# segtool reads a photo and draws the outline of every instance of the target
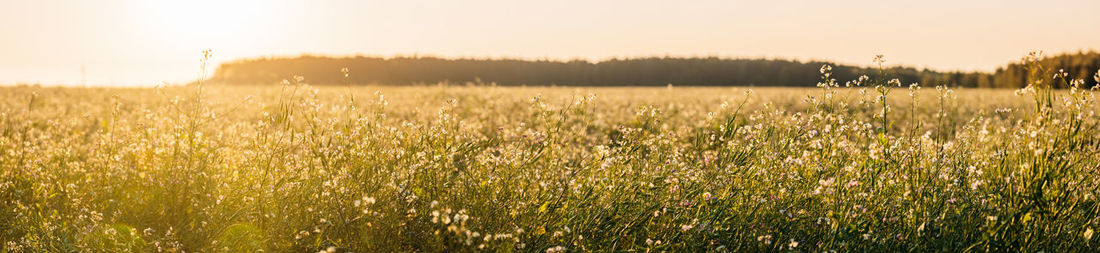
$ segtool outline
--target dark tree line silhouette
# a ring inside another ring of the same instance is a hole
[[[680,86],[814,86],[821,78],[819,70],[823,64],[833,65],[833,77],[842,82],[855,79],[862,74],[875,77],[881,73],[879,69],[835,64],[817,61],[803,62],[788,60],[751,59],[658,57],[608,60],[595,63],[577,60],[567,61],[500,59],[449,59],[433,57],[343,57],[302,56],[291,58],[261,58],[240,60],[222,64],[210,81],[228,84],[276,84],[295,75],[303,76],[311,84],[377,84],[398,85],[447,83],[460,84],[469,83],[505,85],[618,86],[664,86],[670,84]],[[1019,88],[1027,85],[1027,72],[1022,63],[1011,63],[991,73],[977,72],[944,72],[906,67],[894,67],[884,70],[887,76],[900,79],[905,85],[917,81],[923,85],[944,85],[956,87]],[[1042,62],[1049,72],[1064,68],[1071,77],[1085,79],[1088,88],[1097,83],[1092,77],[1100,67],[1100,52],[1080,52],[1044,58]],[[341,71],[345,67],[351,70],[347,81]]]

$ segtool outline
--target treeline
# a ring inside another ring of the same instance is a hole
[[[1045,78],[1050,78],[1060,70],[1064,70],[1068,74],[1067,79],[1083,79],[1085,83],[1084,87],[1092,87],[1096,85],[1097,81],[1094,77],[1100,69],[1100,53],[1092,51],[1088,52],[1079,52],[1075,54],[1065,54],[1044,58],[1038,62],[1045,68],[1046,72],[1042,74]],[[1021,63],[1013,63],[997,69],[996,72],[986,77],[988,82],[994,85],[993,87],[1020,87],[1027,84],[1028,80],[1028,72],[1026,66]],[[1054,87],[1063,88],[1067,88],[1064,83],[1056,82]],[[1015,86],[994,86],[998,84],[1018,84]]]
[[[662,86],[670,84],[680,86],[814,86],[821,78],[819,70],[823,64],[833,65],[833,77],[841,81],[856,79],[860,75],[877,76],[880,70],[817,61],[803,62],[790,60],[706,58],[683,58],[659,57],[609,60],[596,63],[581,60],[566,61],[500,59],[450,59],[431,57],[406,57],[386,58],[361,56],[341,58],[313,56],[303,56],[292,58],[268,58],[248,59],[222,64],[209,81],[230,84],[274,84],[299,74],[312,84],[369,84],[373,83],[395,85],[449,83],[476,83],[504,85],[620,86]],[[1022,64],[1014,63],[998,69],[995,73],[969,72],[942,72],[904,67],[895,67],[885,70],[888,76],[901,79],[904,84],[919,82],[925,85],[940,84],[959,87],[984,87],[1017,88],[1026,85],[1027,73]],[[1084,78],[1090,87],[1097,82],[1090,77],[1100,68],[1100,54],[1093,52],[1046,57],[1042,62],[1051,71],[1065,69],[1074,78]],[[347,67],[351,73],[346,81],[341,69]]]

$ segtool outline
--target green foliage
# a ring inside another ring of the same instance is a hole
[[[0,184],[0,242],[6,252],[106,251],[279,252],[507,251],[1097,251],[1093,230],[1099,225],[1097,195],[1100,191],[1100,127],[1095,94],[1068,75],[1044,81],[1075,84],[1065,91],[1037,85],[1019,91],[907,87],[884,76],[855,77],[853,82],[836,81],[838,68],[815,68],[810,73],[821,80],[818,89],[782,88],[555,88],[427,86],[409,87],[313,87],[296,78],[278,89],[266,86],[228,86],[137,89],[11,87],[0,89]]]
[[[264,252],[266,247],[266,243],[264,238],[263,231],[256,227],[248,224],[233,224],[224,229],[218,237],[214,247],[217,252]]]
[[[86,235],[86,243],[85,247],[90,250],[100,252],[147,252],[147,247],[146,243],[139,233],[129,226],[122,224],[109,225],[102,228],[96,229],[91,233]]]

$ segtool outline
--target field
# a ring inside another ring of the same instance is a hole
[[[493,251],[550,252],[605,251],[1094,251],[1099,249],[1093,234],[1100,224],[1100,129],[1094,90],[993,90],[922,87],[867,80],[851,89],[828,81],[822,88],[599,88],[442,85],[405,87],[383,86],[312,86],[294,80],[279,86],[193,86],[142,89],[9,87],[0,89],[0,232],[4,252],[76,251],[135,252],[240,252],[261,250],[284,252]]]

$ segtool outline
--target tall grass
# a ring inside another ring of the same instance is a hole
[[[89,89],[16,87],[0,91],[0,217],[0,238],[4,252],[77,251],[136,252],[187,251],[540,251],[1094,251],[1100,181],[1100,133],[1093,88],[1056,91],[1038,83],[1022,91],[923,89],[911,84],[908,97],[892,92],[901,85],[880,75],[839,84],[823,66],[821,90],[718,88],[524,88],[436,86],[406,87],[314,87],[295,77],[280,87],[168,87],[156,89]],[[1035,76],[1049,82],[1081,83],[1036,66]]]

